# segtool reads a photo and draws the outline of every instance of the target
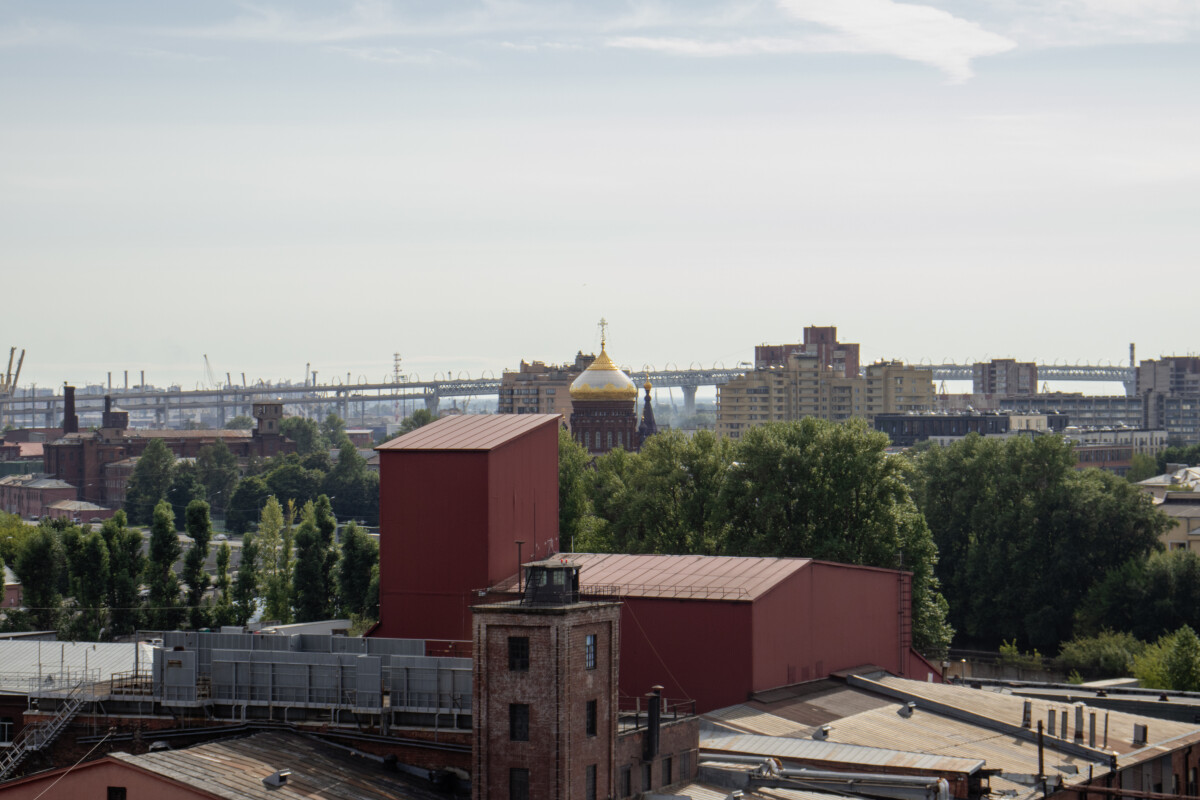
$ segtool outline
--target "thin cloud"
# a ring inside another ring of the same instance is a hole
[[[971,61],[976,58],[1004,53],[1018,46],[1012,40],[986,30],[978,24],[931,6],[900,3],[889,0],[780,0],[780,7],[793,18],[827,27],[842,35],[855,52],[868,52],[891,55],[930,65],[942,70],[952,82],[962,82],[972,77]]]
[[[328,46],[324,50],[344,55],[363,61],[380,64],[397,65],[430,66],[455,64],[460,65],[470,63],[464,60],[435,49],[413,49],[394,47],[362,47]]]

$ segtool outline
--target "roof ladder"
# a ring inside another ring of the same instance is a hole
[[[40,720],[25,726],[0,758],[0,781],[6,781],[30,753],[40,750],[53,743],[63,729],[78,713],[84,702],[84,691],[86,684],[81,681],[74,686],[57,707],[53,716],[46,720]]]

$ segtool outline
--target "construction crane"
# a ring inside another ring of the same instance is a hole
[[[216,389],[221,388],[218,382],[215,374],[208,357],[207,354],[204,354],[204,361],[207,380],[209,389]]]
[[[21,370],[25,356],[25,350],[22,348],[15,372],[13,370],[13,362],[16,352],[16,347],[10,348],[10,354],[6,371],[0,378],[0,397],[7,397],[14,393],[18,383]]]

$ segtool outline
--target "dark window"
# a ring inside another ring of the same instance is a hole
[[[14,735],[14,718],[10,717],[0,717],[0,742],[9,742],[13,741]]]
[[[127,796],[126,787],[117,787],[109,786],[107,789],[107,800],[126,800]]]
[[[585,668],[589,670],[595,669],[597,664],[597,636],[594,634],[588,634],[585,639]]]
[[[529,705],[525,704],[510,704],[509,708],[510,718],[510,739],[514,741],[529,741]]]
[[[642,765],[642,791],[649,791],[652,787],[652,763],[647,762]]]
[[[526,768],[510,768],[509,783],[509,800],[529,800],[529,770]]]
[[[691,754],[690,751],[681,753],[680,758],[680,764],[681,768],[680,773],[680,780],[685,781],[691,779]]]
[[[672,771],[673,769],[673,761],[671,757],[665,757],[662,761],[662,785],[670,785],[673,781]]]
[[[597,796],[597,789],[596,782],[597,768],[595,764],[587,765],[585,772],[585,796],[586,800],[596,800]]]
[[[586,734],[590,737],[597,735],[597,700],[588,700],[586,706]]]
[[[632,796],[632,773],[630,765],[624,765],[620,771],[620,797],[624,798]]]
[[[508,658],[510,671],[527,671],[529,668],[529,641],[528,637],[508,637]]]

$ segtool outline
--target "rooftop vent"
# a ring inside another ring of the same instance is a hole
[[[819,741],[826,741],[832,729],[830,725],[823,725],[812,733],[812,739]]]
[[[901,706],[897,711],[898,715],[904,718],[910,718],[917,707],[915,702],[911,702],[911,701]]]
[[[279,770],[263,779],[263,783],[270,787],[280,787],[286,784],[292,773],[287,769]]]
[[[1143,746],[1147,744],[1148,740],[1148,725],[1144,724],[1135,724],[1133,727],[1133,745],[1138,746]]]

